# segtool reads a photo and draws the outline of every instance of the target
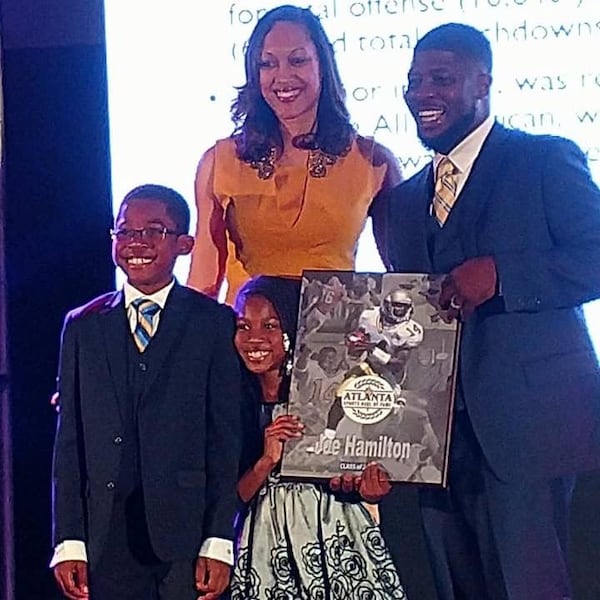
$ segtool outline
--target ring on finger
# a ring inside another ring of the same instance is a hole
[[[457,298],[456,296],[452,296],[450,300],[450,304],[449,305],[451,309],[457,310],[461,310],[462,308],[462,304],[458,302]]]

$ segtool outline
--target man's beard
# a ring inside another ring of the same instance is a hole
[[[439,136],[430,138],[423,138],[418,132],[418,137],[426,149],[435,151],[446,155],[468,135],[474,128],[474,123],[476,123],[476,107],[473,107],[471,110]]]

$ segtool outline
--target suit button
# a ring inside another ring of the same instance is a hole
[[[146,363],[142,362],[140,362],[139,365],[140,370],[143,372],[147,371],[148,367],[148,365]]]
[[[113,442],[115,445],[119,445],[123,442],[123,438],[120,436],[115,436],[113,440]]]
[[[115,482],[111,481],[110,481],[106,483],[106,488],[109,490],[114,490],[115,488]]]

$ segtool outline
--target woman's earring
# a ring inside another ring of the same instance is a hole
[[[291,375],[293,366],[291,357],[288,357],[285,364],[285,375],[289,377]]]
[[[292,372],[292,360],[290,351],[291,347],[291,343],[288,334],[284,331],[283,336],[283,348],[286,355],[286,358],[284,366],[285,375],[290,376]]]

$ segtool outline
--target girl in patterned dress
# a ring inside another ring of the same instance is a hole
[[[297,416],[287,414],[287,399],[291,367],[290,350],[293,346],[300,285],[296,280],[263,276],[250,280],[240,291],[236,303],[238,317],[236,347],[250,373],[249,400],[244,411],[245,441],[243,474],[238,485],[238,494],[249,507],[242,523],[231,588],[231,600],[405,600],[406,596],[377,524],[362,503],[363,499],[370,502],[381,498],[391,487],[382,469],[375,464],[368,466],[361,478],[334,480],[328,485],[285,481],[280,478],[279,467],[284,442],[302,435],[303,426]],[[340,487],[353,493],[333,493],[333,487]]]

